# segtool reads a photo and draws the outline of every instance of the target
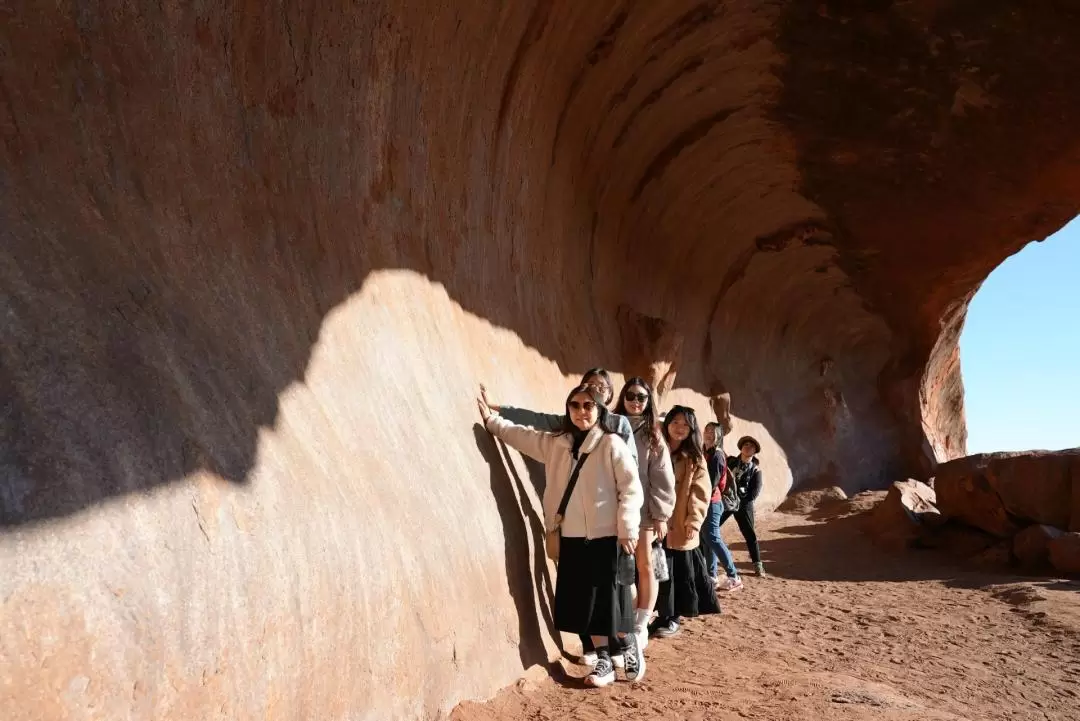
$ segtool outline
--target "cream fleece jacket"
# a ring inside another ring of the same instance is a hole
[[[582,466],[577,483],[569,501],[561,529],[563,536],[593,539],[613,536],[635,542],[638,537],[644,496],[635,461],[626,443],[618,436],[594,427],[587,435],[579,451],[590,454]],[[486,423],[488,431],[511,446],[545,465],[546,483],[543,496],[546,530],[555,528],[557,510],[576,462],[571,454],[572,439],[569,434],[558,435],[514,424],[494,413]]]

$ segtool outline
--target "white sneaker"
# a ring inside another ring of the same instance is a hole
[[[611,658],[614,667],[620,669],[625,668],[625,662],[624,655],[620,653],[621,654],[612,655]]]
[[[581,657],[581,664],[591,668],[595,666],[597,662],[598,658],[597,654],[594,652],[584,652]]]
[[[604,687],[612,684],[615,680],[615,670],[609,658],[598,659],[598,660],[592,672],[586,677],[585,681],[586,685],[597,687]]]
[[[716,590],[719,592],[731,592],[743,588],[743,583],[737,575],[736,577],[726,577],[720,580],[716,584]]]

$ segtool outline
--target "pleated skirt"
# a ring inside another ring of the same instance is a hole
[[[616,570],[618,559],[618,546],[616,537],[592,539],[562,537],[560,545],[554,608],[554,622],[558,630],[568,633],[610,637],[633,630],[634,610],[630,587],[616,583]]]

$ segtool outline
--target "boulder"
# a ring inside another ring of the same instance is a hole
[[[924,483],[911,479],[893,483],[882,502],[872,511],[867,521],[866,531],[880,543],[887,546],[901,547],[910,545],[924,533],[927,527],[936,527],[942,525],[944,519],[935,505],[936,497],[934,490]]]
[[[1049,559],[1054,568],[1062,573],[1073,574],[1080,574],[1080,532],[1070,532],[1062,534],[1048,543]]]
[[[1051,541],[1061,536],[1063,532],[1059,529],[1042,524],[1035,524],[1023,530],[1013,538],[1012,547],[1012,554],[1022,565],[1033,568],[1045,567],[1049,562],[1049,545]]]
[[[986,478],[1000,497],[1007,512],[1020,519],[1059,528],[1067,528],[1070,521],[1072,494],[1071,472],[1080,458],[1080,448],[1069,451],[1055,452],[1035,452],[1019,454],[993,454],[986,466]]]
[[[1070,518],[1068,529],[1074,532],[1080,532],[1080,457],[1074,459],[1070,469],[1071,485],[1071,503]]]
[[[1003,538],[1014,536],[1027,523],[1043,524],[1059,528],[1069,527],[1073,514],[1073,469],[1079,467],[1080,450],[1073,451],[981,454],[958,459],[939,466],[934,476],[939,508],[944,514]]]
[[[864,491],[854,495],[844,503],[846,513],[851,514],[865,513],[871,511],[883,502],[888,494],[886,490],[878,490],[876,491]]]
[[[807,515],[813,512],[848,500],[848,495],[842,488],[835,486],[825,488],[800,491],[790,495],[776,510],[780,512],[801,515]]]

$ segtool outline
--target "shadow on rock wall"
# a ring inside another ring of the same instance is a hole
[[[534,508],[505,444],[493,438],[480,424],[476,424],[474,431],[478,448],[491,470],[491,490],[497,504],[504,531],[507,583],[516,607],[520,625],[519,633],[522,668],[528,668],[535,664],[547,665],[548,653],[544,642],[544,638],[562,639],[554,627],[553,610],[554,591],[544,555],[544,523]],[[533,561],[531,569],[524,561],[531,557]],[[540,621],[546,625],[541,630]]]
[[[235,483],[245,483],[256,461],[260,430],[275,427],[281,394],[301,382],[325,317],[382,268],[408,268],[443,284],[454,300],[499,328],[508,328],[567,372],[621,362],[600,328],[581,332],[580,310],[592,307],[587,271],[569,250],[534,246],[536,197],[504,197],[500,178],[507,172],[561,182],[537,158],[484,144],[462,146],[463,137],[498,135],[495,114],[462,110],[484,107],[490,88],[451,77],[419,94],[403,92],[401,68],[424,65],[423,48],[408,44],[408,34],[378,13],[287,12],[260,18],[143,8],[136,14],[82,14],[68,8],[38,6],[20,9],[0,71],[7,93],[2,160],[6,169],[0,199],[0,284],[6,290],[0,309],[0,397],[0,527],[70,514],[114,496],[140,492],[204,469]],[[465,126],[419,147],[426,113],[443,114],[452,106]],[[307,55],[298,77],[290,49],[296,27],[319,37],[320,58]],[[559,215],[571,243],[588,222],[571,206]],[[442,38],[462,56],[443,60],[465,68],[470,40]],[[55,67],[58,80],[44,88],[32,68]],[[438,373],[438,360],[418,358],[414,372]],[[517,48],[508,35],[492,51],[511,57]],[[411,309],[398,307],[403,336],[408,335]],[[456,26],[445,17],[437,32],[453,34]],[[160,38],[193,38],[197,41],[163,45]],[[469,173],[477,161],[489,170]]]

